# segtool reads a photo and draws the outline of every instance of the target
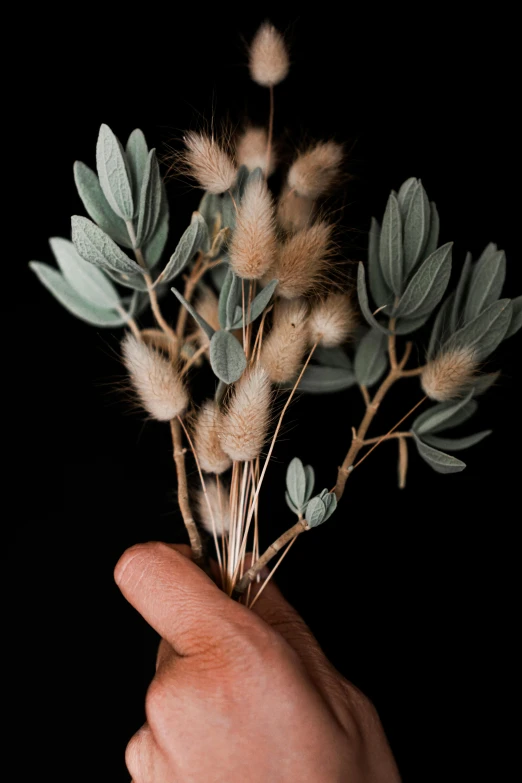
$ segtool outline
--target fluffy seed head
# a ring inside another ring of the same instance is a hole
[[[269,376],[262,367],[256,366],[246,372],[237,383],[234,395],[222,420],[220,441],[223,449],[233,460],[242,461],[251,460],[258,456],[266,439],[270,415],[271,386]]]
[[[221,474],[231,466],[231,459],[223,450],[219,439],[222,414],[213,400],[207,400],[202,406],[197,416],[194,428],[194,440],[195,450],[203,470],[210,473]]]
[[[288,232],[292,233],[309,226],[311,222],[314,210],[314,200],[300,195],[293,191],[287,186],[285,186],[278,201],[277,208],[277,218],[280,226]]]
[[[472,350],[465,348],[459,348],[441,354],[426,364],[421,376],[421,386],[428,397],[438,402],[444,402],[464,395],[469,391],[475,379],[477,365]]]
[[[220,329],[218,310],[218,299],[210,287],[204,286],[200,295],[195,304],[196,311],[216,331]],[[207,345],[209,341],[207,334],[198,326],[198,343]]]
[[[268,337],[264,339],[260,359],[261,363],[274,383],[282,383],[294,380],[299,371],[308,342],[308,332],[306,324],[308,313],[308,306],[304,300],[279,300],[276,305],[274,311],[273,327]]]
[[[261,278],[273,264],[277,247],[275,233],[275,224],[273,204],[270,192],[263,177],[251,179],[247,185],[238,211],[236,227],[234,231],[230,248],[230,263],[235,273],[243,278],[256,279]]]
[[[250,60],[249,64],[251,77],[257,84],[268,87],[276,85],[287,76],[289,68],[289,58],[283,38],[273,25],[265,21],[258,30],[252,42],[250,50]]]
[[[277,290],[279,296],[289,299],[297,298],[305,294],[321,282],[331,248],[330,242],[332,227],[325,222],[319,222],[308,228],[303,229],[288,238],[279,250],[273,270],[272,276],[279,279]]]
[[[299,195],[314,199],[324,193],[330,186],[338,175],[339,167],[343,157],[343,151],[341,146],[332,141],[319,143],[304,153],[298,156],[290,168],[287,181],[290,188],[295,190]]]
[[[213,194],[219,194],[225,192],[234,185],[237,173],[235,165],[231,158],[213,137],[193,132],[188,132],[184,139],[186,148],[184,156],[184,160],[191,174],[205,190]]]
[[[229,531],[230,527],[230,512],[229,489],[217,484],[216,480],[206,480],[207,499],[202,490],[199,490],[197,501],[200,520],[204,529],[212,535],[213,529],[212,519],[213,517],[217,536],[221,536]]]
[[[316,303],[312,309],[309,320],[309,339],[312,344],[317,342],[324,347],[334,347],[344,342],[353,331],[357,322],[355,313],[349,296],[345,294],[329,294],[326,298]]]
[[[268,137],[265,129],[258,127],[249,127],[245,131],[239,138],[236,145],[236,157],[239,165],[245,165],[251,171],[260,168],[265,172],[267,165],[267,151]],[[273,150],[272,148],[270,156],[268,175],[272,174],[275,168],[275,159]]]
[[[139,341],[133,335],[129,334],[123,340],[122,347],[124,362],[129,373],[133,385],[144,407],[152,417],[160,421],[168,421],[179,415],[186,409],[188,402],[187,392],[176,369],[170,361],[149,345]]]

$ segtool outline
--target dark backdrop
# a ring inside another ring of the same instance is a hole
[[[355,261],[364,257],[370,215],[382,216],[388,192],[410,176],[420,176],[441,214],[441,240],[453,240],[456,268],[468,249],[476,255],[492,240],[508,252],[507,296],[520,293],[519,252],[515,229],[517,146],[509,21],[492,12],[459,28],[451,14],[423,8],[423,17],[385,15],[376,7],[339,16],[332,6],[285,13],[265,6],[230,15],[228,5],[211,12],[199,6],[181,16],[169,6],[138,7],[117,23],[101,12],[75,10],[73,18],[35,18],[19,54],[31,68],[18,82],[15,134],[22,133],[19,167],[28,209],[16,248],[24,293],[29,424],[21,446],[22,486],[16,519],[23,564],[15,558],[17,591],[21,596],[18,644],[23,683],[24,772],[52,770],[53,780],[129,780],[122,761],[126,742],[142,722],[144,693],[152,675],[157,638],[121,597],[111,578],[114,564],[127,546],[146,539],[185,540],[174,498],[175,480],[168,429],[131,412],[117,390],[123,374],[117,355],[121,333],[90,328],[61,309],[24,266],[31,258],[52,263],[47,236],[69,236],[71,214],[83,213],[72,179],[72,163],[78,158],[93,166],[98,126],[106,121],[122,139],[137,125],[162,153],[187,128],[200,128],[203,117],[239,123],[245,114],[262,123],[267,113],[267,92],[249,82],[244,49],[266,15],[288,35],[293,63],[290,76],[277,91],[276,128],[289,149],[307,139],[335,137],[350,149],[343,196],[332,202],[343,231],[343,257]],[[493,427],[494,435],[465,454],[468,470],[456,476],[438,476],[412,452],[407,489],[396,488],[396,447],[385,443],[351,478],[338,513],[326,525],[299,539],[277,576],[281,588],[306,619],[334,664],[370,696],[378,708],[405,781],[474,779],[481,770],[488,779],[504,780],[513,758],[519,689],[515,620],[518,554],[515,545],[513,464],[517,439],[513,423],[521,388],[515,382],[516,337],[501,348],[488,366],[504,370],[498,385],[481,402],[475,429]],[[316,466],[319,486],[330,486],[363,406],[356,390],[321,398],[300,398],[293,406],[270,474],[271,492],[262,510],[265,544],[292,522],[282,496],[285,465],[295,453]],[[198,202],[198,192],[181,181],[169,183],[172,224],[170,251]],[[395,391],[374,432],[386,431],[419,398],[416,380]]]

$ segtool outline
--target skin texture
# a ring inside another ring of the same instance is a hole
[[[325,657],[309,629],[271,581],[251,611],[229,598],[191,560],[189,547],[150,543],[134,546],[123,554],[115,569],[115,578],[124,596],[162,637],[157,660],[157,670],[146,697],[147,722],[132,738],[126,750],[126,763],[134,783],[297,783],[396,783],[401,780],[377,714],[369,699],[338,673]]]

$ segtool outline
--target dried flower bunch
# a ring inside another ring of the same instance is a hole
[[[81,162],[74,164],[75,183],[89,217],[72,217],[72,241],[56,238],[49,241],[60,270],[34,261],[30,267],[60,303],[78,318],[100,327],[127,327],[121,353],[136,394],[150,417],[170,424],[178,482],[178,500],[196,562],[207,568],[207,541],[212,537],[225,591],[251,605],[250,586],[276,554],[283,550],[273,572],[298,535],[326,521],[335,510],[351,473],[380,443],[393,439],[398,442],[400,487],[405,486],[409,441],[432,468],[441,473],[461,472],[466,464],[452,455],[484,439],[490,431],[454,438],[450,432],[474,415],[478,398],[495,380],[496,374],[480,374],[484,362],[501,342],[522,326],[522,299],[500,298],[507,266],[504,253],[491,243],[474,264],[468,254],[455,290],[447,294],[452,262],[452,243],[439,244],[439,217],[420,180],[411,178],[390,194],[381,225],[372,218],[367,265],[359,263],[356,298],[335,274],[331,223],[317,215],[321,197],[337,184],[344,156],[340,144],[323,140],[295,157],[279,194],[273,194],[267,182],[276,165],[273,140],[274,87],[288,75],[289,61],[284,39],[270,24],[263,24],[251,44],[249,69],[253,80],[270,91],[268,128],[246,127],[232,149],[213,136],[191,132],[186,135],[183,167],[206,193],[166,264],[163,259],[168,237],[169,210],[155,150],[149,150],[141,130],[132,131],[125,150],[107,125],[101,125],[96,152],[97,174]],[[325,393],[359,387],[367,406],[331,488],[316,493],[313,468],[294,457],[288,467],[286,501],[298,520],[262,554],[259,547],[259,498],[283,419],[296,392]],[[388,433],[367,438],[367,432],[391,385],[407,377],[421,382],[421,399]],[[413,344],[407,340],[399,355],[398,340],[422,328],[436,312],[424,366],[408,367]],[[207,359],[216,379],[208,399],[197,408],[190,394],[189,382],[192,369]],[[200,476],[200,489],[188,489],[185,460],[189,449]],[[157,326],[141,329],[139,320],[150,305]],[[433,401],[406,429],[398,429],[420,404]],[[278,416],[274,414],[274,391],[287,397]],[[253,553],[250,568],[244,568],[247,550]]]

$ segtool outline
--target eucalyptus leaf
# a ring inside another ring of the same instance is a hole
[[[403,269],[402,224],[399,207],[396,197],[392,193],[389,197],[383,220],[380,237],[379,254],[382,273],[387,286],[399,297],[402,291]]]
[[[286,490],[285,495],[285,499],[287,504],[294,514],[295,513],[298,517],[300,513],[299,511],[292,502],[288,492]]]
[[[205,240],[207,233],[207,228],[204,219],[198,212],[194,212],[191,223],[182,236],[175,250],[164,269],[157,279],[156,284],[160,282],[165,283],[169,282],[180,274],[194,256],[201,248]]]
[[[119,141],[107,124],[102,124],[99,133],[96,152],[97,169],[101,187],[106,198],[114,212],[125,221],[133,220],[135,208],[132,192],[131,178],[123,149]]]
[[[313,467],[310,465],[305,465],[304,470],[306,479],[305,498],[305,502],[308,502],[313,492],[315,481],[315,475]]]
[[[111,270],[131,275],[141,273],[141,269],[139,265],[128,257],[105,232],[90,220],[80,216],[73,216],[71,220],[72,232],[72,240],[76,249],[85,260],[97,266]]]
[[[78,253],[72,242],[62,238],[56,237],[49,240],[52,251],[65,279],[80,296],[84,300],[95,307],[105,309],[114,308],[120,306],[120,298],[116,289],[101,270],[83,259]]]
[[[59,271],[43,263],[32,261],[29,265],[41,282],[67,310],[78,318],[93,325],[104,327],[116,327],[123,326],[128,320],[115,312],[108,309],[96,307],[81,297]]]
[[[133,247],[124,221],[114,213],[101,188],[98,177],[94,171],[80,161],[76,161],[74,165],[74,178],[78,193],[87,212],[94,222],[117,243],[128,248]]]
[[[429,235],[430,219],[430,205],[425,191],[420,179],[414,189],[408,210],[404,225],[404,277],[406,278],[413,269],[421,257]]]
[[[510,323],[506,333],[503,339],[506,339],[514,335],[522,326],[522,295],[511,300],[512,308],[512,315]]]
[[[139,203],[143,180],[145,171],[148,164],[149,152],[144,134],[140,129],[134,129],[130,135],[126,145],[126,157],[131,179],[134,202]]]
[[[452,292],[444,301],[438,312],[432,328],[427,354],[427,358],[430,359],[436,354],[450,335],[450,323],[452,310],[455,298],[455,292]]]
[[[372,329],[366,335],[359,344],[356,352],[354,365],[355,375],[359,385],[369,387],[376,383],[382,376],[386,370],[388,364],[387,355],[387,337],[379,330]]]
[[[175,287],[172,287],[171,290],[185,308],[207,335],[210,341],[217,332],[216,332]],[[219,378],[227,383],[230,383],[225,379],[218,375]]]
[[[353,370],[353,363],[342,347],[338,346],[327,348],[320,345],[316,347],[313,356],[313,360],[324,366],[342,368],[342,369]]]
[[[419,435],[423,435],[426,433],[432,433],[457,425],[451,423],[459,412],[467,408],[470,404],[473,393],[471,390],[468,395],[460,400],[453,402],[438,403],[422,413],[415,419],[412,429]],[[476,410],[476,406],[473,411]]]
[[[291,461],[288,466],[286,474],[286,487],[289,494],[290,498],[296,507],[301,510],[306,500],[306,488],[307,484],[306,473],[303,464],[299,458],[295,457]]]
[[[305,371],[298,386],[298,390],[302,392],[313,393],[331,393],[350,388],[356,384],[356,380],[354,372],[350,370],[341,368],[313,365],[309,365]]]
[[[378,329],[384,333],[389,335],[389,330],[376,319],[372,313],[369,303],[366,285],[366,279],[364,265],[359,261],[358,270],[357,290],[359,303],[363,315],[369,325],[374,328]]]
[[[395,313],[396,317],[419,318],[430,314],[442,298],[447,287],[451,272],[451,260],[452,242],[442,246],[425,259],[408,284],[397,306]]]
[[[210,363],[213,371],[216,376],[225,383],[229,384],[233,383],[239,379],[244,371],[247,363],[244,351],[241,345],[234,335],[224,330],[220,330],[214,333],[210,341]]]
[[[326,507],[323,501],[318,497],[313,497],[308,503],[306,507],[305,518],[310,529],[319,525],[324,521],[326,514]]]
[[[492,433],[492,430],[487,430],[465,437],[459,438],[457,439],[441,437],[430,434],[423,436],[423,442],[434,448],[441,450],[456,451],[461,451],[476,445]]]
[[[409,207],[418,181],[415,177],[411,177],[402,184],[397,195],[397,198],[401,212],[401,214],[405,219],[408,213]]]
[[[443,474],[448,474],[462,471],[467,465],[460,460],[434,448],[424,443],[413,433],[415,443],[420,456],[437,472]]]
[[[476,360],[482,361],[493,352],[505,336],[509,327],[512,315],[511,299],[503,299],[493,303],[474,319],[452,335],[446,344],[447,350],[463,348],[472,349]]]
[[[247,314],[246,325],[256,320],[262,313],[268,305],[278,283],[278,279],[273,279],[260,291],[251,303],[250,310]],[[242,328],[243,324],[243,318],[241,317],[234,323],[232,328]]]
[[[432,201],[430,204],[430,227],[426,245],[423,252],[423,256],[427,257],[433,253],[437,249],[438,245],[440,226],[440,220],[437,209],[436,204]]]
[[[372,217],[369,234],[368,251],[368,274],[370,291],[374,300],[378,307],[393,303],[393,294],[387,286],[382,273],[379,257],[380,233],[380,226],[376,219]]]
[[[162,184],[155,149],[152,149],[149,154],[143,175],[139,203],[138,223],[136,235],[137,247],[141,248],[154,233],[157,226],[160,213],[162,198]]]
[[[491,304],[499,298],[504,284],[506,271],[506,260],[504,251],[499,251],[477,263],[472,273],[464,314],[464,319],[466,323],[472,320]]]
[[[461,272],[457,286],[450,316],[449,333],[454,332],[463,325],[462,312],[465,300],[467,295],[472,269],[472,258],[471,253],[467,253]]]

